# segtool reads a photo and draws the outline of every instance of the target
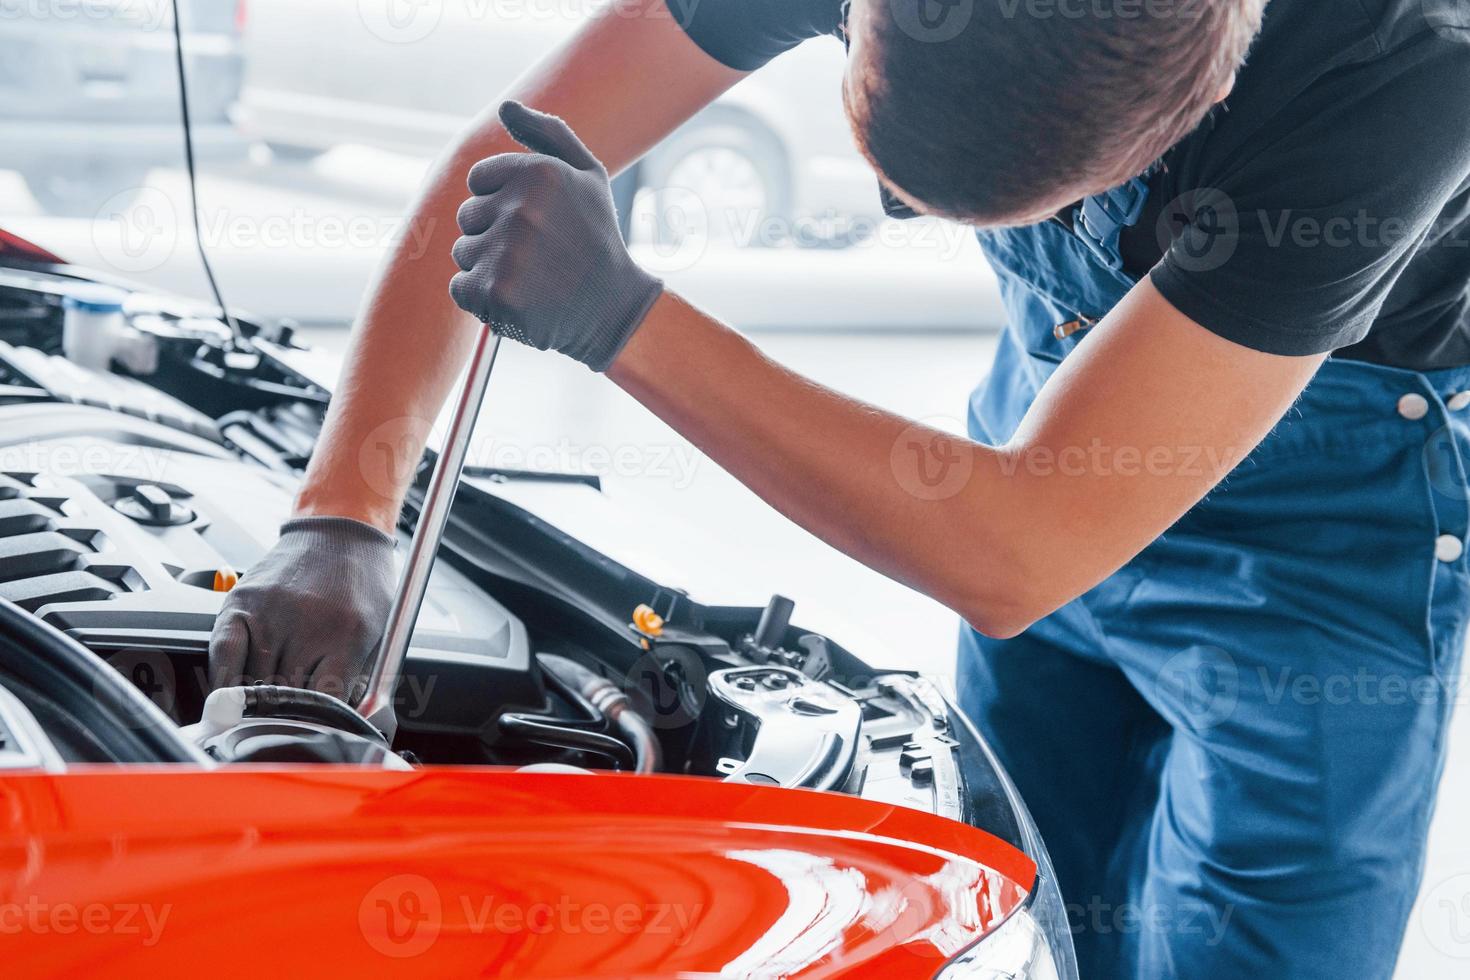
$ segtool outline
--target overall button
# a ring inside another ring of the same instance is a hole
[[[1453,411],[1460,411],[1470,406],[1470,391],[1462,391],[1452,395],[1447,401],[1447,407]]]
[[[1442,534],[1435,540],[1435,556],[1438,560],[1448,563],[1455,562],[1462,556],[1464,549],[1463,542],[1453,534]]]
[[[1428,402],[1425,397],[1417,393],[1409,393],[1402,396],[1397,403],[1398,413],[1404,418],[1411,421],[1416,421],[1423,418],[1427,415],[1429,407]]]

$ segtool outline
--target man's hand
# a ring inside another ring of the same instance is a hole
[[[364,695],[366,669],[384,629],[394,590],[393,539],[379,529],[349,518],[309,517],[286,522],[276,543],[229,594],[214,627],[209,653],[211,684],[216,688],[263,680],[319,690],[355,704]]]
[[[539,349],[560,351],[597,371],[605,370],[622,350],[661,293],[663,284],[633,262],[619,234],[607,171],[562,120],[511,101],[500,106],[501,124],[529,153],[498,154],[476,163],[467,180],[472,197],[457,212],[461,236],[451,251],[460,271],[450,282],[450,295],[462,309],[490,325],[497,333]]]

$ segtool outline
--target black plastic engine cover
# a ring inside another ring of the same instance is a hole
[[[80,640],[128,674],[178,721],[192,721],[205,685],[208,639],[224,595],[214,589],[217,571],[246,571],[275,540],[279,525],[288,517],[296,479],[243,459],[222,443],[149,419],[86,405],[43,403],[0,406],[0,594]],[[442,563],[435,569],[400,688],[400,720],[407,729],[473,732],[506,705],[539,708],[545,699],[522,622],[452,567]],[[142,484],[157,514],[170,499],[180,520],[158,521],[126,503]]]

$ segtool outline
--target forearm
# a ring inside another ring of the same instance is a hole
[[[1003,570],[1012,568],[1018,529],[1000,516],[1009,507],[1011,520],[1025,517],[1013,505],[1006,475],[1013,468],[1005,451],[918,426],[905,419],[833,392],[771,361],[743,337],[666,292],[609,372],[609,377],[708,454],[716,462],[783,514],[836,548],[891,577],[936,598],[986,629],[1003,633],[1022,610],[1010,608]],[[997,513],[990,520],[978,502],[988,496]]]
[[[1173,309],[1146,280],[1130,293],[1045,383],[1013,438],[1000,448],[940,433],[829,391],[770,361],[743,338],[666,292],[608,372],[609,376],[782,513],[845,553],[945,603],[984,633],[1009,636],[1093,587],[1127,562],[1191,508],[1269,432],[1311,378],[1323,357],[1283,357],[1250,350],[1212,334]]]
[[[368,290],[333,403],[297,501],[297,515],[327,514],[354,517],[388,530],[392,526],[430,427],[467,356],[475,323],[451,301],[446,288],[456,269],[450,250],[458,234],[455,215],[466,194],[465,177],[472,164],[494,154],[521,150],[496,120],[495,102],[468,127],[436,162],[397,239]],[[644,0],[637,9],[622,1],[611,12],[592,18],[581,31],[514,85],[509,95],[570,120],[610,171],[619,171],[742,76],[708,58],[690,42],[659,0]]]

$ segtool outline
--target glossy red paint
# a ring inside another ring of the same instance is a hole
[[[34,262],[53,264],[63,264],[63,260],[49,251],[4,229],[0,229],[0,258],[14,258]]]
[[[945,960],[990,930],[1019,905],[1034,882],[1035,867],[1025,855],[982,831],[921,812],[835,795],[676,777],[540,774],[461,768],[391,772],[329,767],[241,768],[213,772],[111,769],[0,777],[0,958],[5,976],[351,976],[659,977],[700,975],[931,976]]]

